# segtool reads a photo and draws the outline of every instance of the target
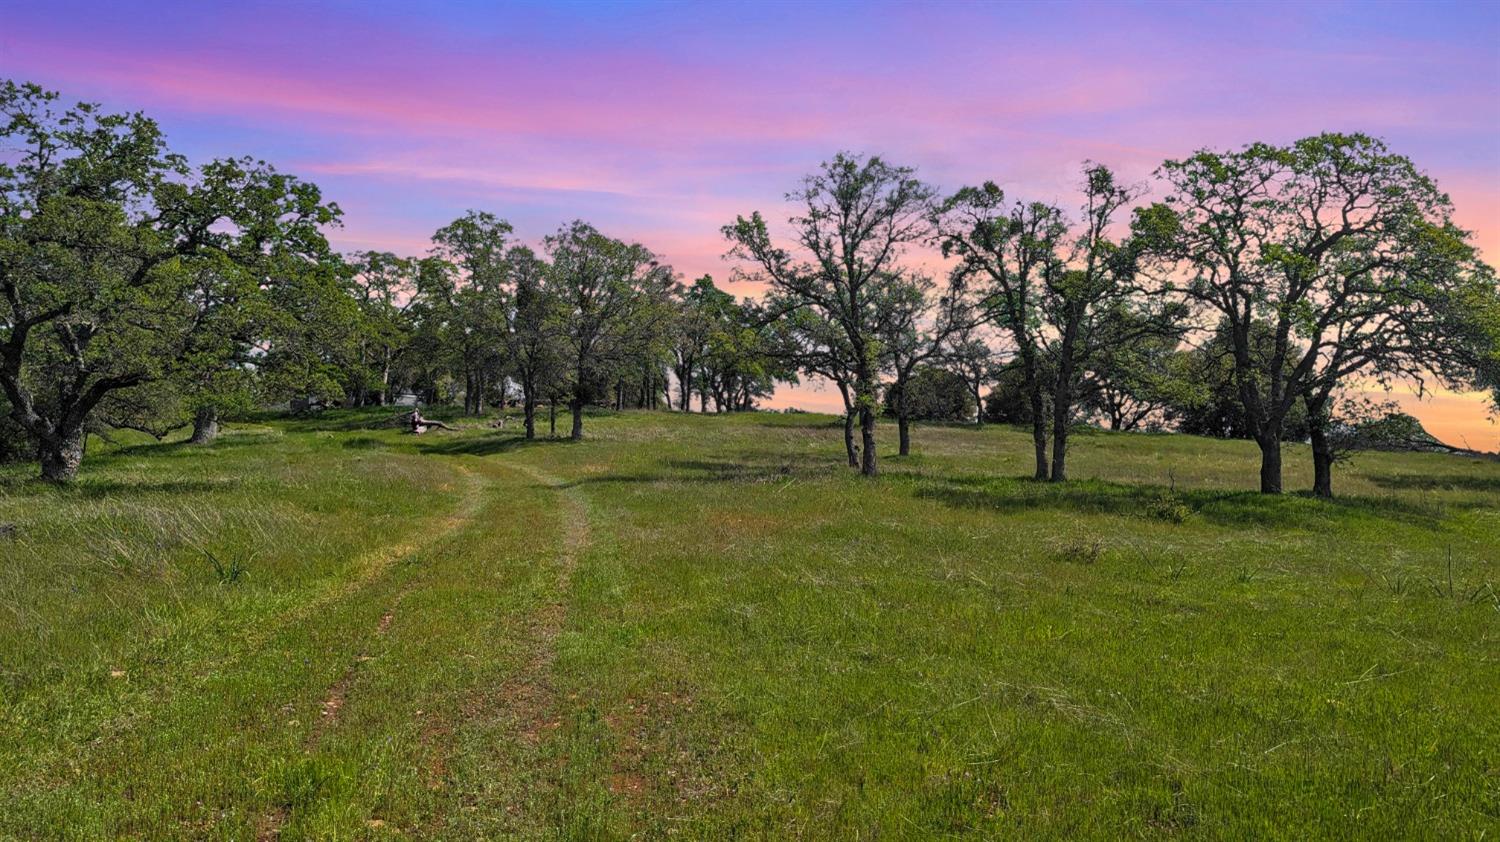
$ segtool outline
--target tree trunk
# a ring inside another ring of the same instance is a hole
[[[1026,383],[1032,419],[1032,428],[1035,457],[1035,466],[1034,479],[1040,481],[1047,480],[1049,476],[1045,407],[1041,386],[1034,369],[1034,363],[1028,360]]]
[[[848,466],[852,468],[859,468],[861,463],[858,450],[854,443],[854,434],[856,419],[854,407],[847,384],[841,380],[835,380],[836,384],[839,390],[845,410],[843,418],[844,436]]]
[[[1260,475],[1260,492],[1264,494],[1282,494],[1282,455],[1279,429],[1263,433],[1257,440],[1262,456]]]
[[[190,440],[190,444],[203,445],[212,443],[216,438],[219,432],[219,424],[217,407],[212,406],[204,406],[197,409],[193,423],[193,432]]]
[[[535,427],[536,399],[529,389],[523,397],[523,406],[525,437],[528,440],[535,440]]]
[[[581,440],[583,437],[583,400],[576,398],[570,402],[570,408],[572,415],[572,427],[570,436],[573,441]]]
[[[984,409],[980,393],[981,389],[977,386],[973,391],[973,395],[976,402],[976,427],[982,428],[984,424]]]
[[[1033,440],[1035,455],[1035,465],[1034,480],[1046,480],[1049,476],[1049,467],[1047,449],[1046,421],[1041,413],[1042,407],[1040,399],[1033,399],[1032,404],[1033,421],[1032,426]]]
[[[844,417],[844,439],[849,468],[859,468],[861,464],[858,450],[855,444],[855,436],[856,416],[854,410],[848,409]]]
[[[897,419],[898,431],[898,455],[904,457],[910,454],[910,422],[906,398],[906,390],[908,383],[908,378],[904,375],[899,375],[896,381],[891,388],[893,394],[890,395]]]
[[[1303,401],[1307,414],[1314,468],[1313,493],[1318,497],[1327,499],[1333,497],[1331,476],[1334,459],[1333,445],[1328,436],[1329,413],[1327,411],[1329,394],[1315,392],[1304,397]]]
[[[549,402],[549,414],[550,438],[556,438],[556,409],[557,405],[555,399]]]
[[[1059,384],[1054,396],[1053,421],[1052,463],[1049,478],[1051,482],[1062,482],[1066,480],[1066,466],[1067,444],[1070,423],[1071,395],[1067,383]]]
[[[60,483],[70,482],[75,478],[83,458],[84,444],[84,432],[81,425],[77,428],[61,432],[55,437],[44,437],[39,442],[41,478],[49,482]]]
[[[1066,469],[1066,464],[1068,429],[1065,424],[1054,429],[1052,446],[1053,450],[1052,463],[1049,478],[1050,482],[1063,482],[1067,480]]]
[[[864,476],[873,478],[878,475],[878,466],[875,442],[876,415],[869,399],[863,399],[859,410],[861,431],[861,441],[863,450],[861,471]]]
[[[1331,475],[1334,458],[1332,447],[1327,435],[1326,429],[1323,425],[1315,423],[1311,428],[1310,435],[1314,467],[1314,484],[1313,489],[1315,496],[1322,498],[1332,498],[1333,494],[1332,490]]]

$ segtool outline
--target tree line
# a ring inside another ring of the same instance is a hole
[[[1282,491],[1281,443],[1302,438],[1313,444],[1316,493],[1327,495],[1345,431],[1362,418],[1354,381],[1500,387],[1500,294],[1494,273],[1452,219],[1451,201],[1408,160],[1366,135],[1321,134],[1284,146],[1261,144],[1166,161],[1156,173],[1159,201],[1098,163],[1084,165],[1078,209],[1009,197],[992,181],[946,194],[880,157],[836,154],[786,196],[794,214],[773,226],[758,211],[722,227],[735,278],[763,286],[759,298],[736,298],[706,276],[687,283],[644,246],[610,237],[583,221],[567,223],[532,250],[499,215],[472,210],[435,232],[425,255],[333,251],[325,237],[342,212],[314,186],[256,159],[223,159],[195,167],[168,149],[158,125],[142,114],[111,114],[90,103],[65,107],[39,86],[6,82],[0,90],[0,382],[0,457],[35,457],[46,480],[65,481],[76,475],[88,436],[128,427],[159,436],[191,424],[193,442],[211,442],[221,419],[278,402],[301,406],[461,402],[466,414],[519,405],[526,438],[535,438],[543,409],[554,434],[559,405],[571,416],[570,437],[582,438],[586,408],[597,405],[723,412],[752,409],[779,384],[818,377],[842,396],[847,464],[877,476],[877,418],[894,419],[900,454],[910,453],[914,418],[975,414],[1028,425],[1038,480],[1065,481],[1070,431],[1095,420],[1120,429],[1171,423],[1186,431],[1250,437],[1261,447],[1261,491]],[[945,269],[924,271],[912,257],[920,249]]]

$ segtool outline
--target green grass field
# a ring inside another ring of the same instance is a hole
[[[586,442],[522,441],[511,426],[414,437],[378,427],[388,410],[236,425],[214,446],[95,443],[78,483],[63,489],[31,482],[32,465],[0,468],[0,643],[0,838],[926,838],[965,835],[1028,838],[1494,838],[1500,831],[1500,463],[1432,454],[1363,455],[1337,472],[1337,501],[1255,495],[1254,445],[1177,436],[1079,434],[1066,488],[1030,482],[1028,438],[1014,429],[917,428],[913,458],[886,458],[876,482],[847,471],[836,421],[811,415],[684,416],[638,413],[590,417]],[[1307,452],[1289,450],[1288,484],[1307,485]]]

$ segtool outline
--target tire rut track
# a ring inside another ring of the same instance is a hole
[[[528,465],[511,465],[542,485],[557,492],[566,510],[563,526],[562,544],[557,560],[551,600],[533,615],[523,630],[529,657],[518,672],[500,688],[501,702],[521,728],[521,737],[534,745],[556,709],[556,691],[550,676],[556,657],[556,640],[567,618],[566,599],[579,558],[589,541],[588,504],[581,493],[554,476]]]
[[[555,558],[552,581],[545,588],[550,597],[521,623],[516,631],[520,650],[528,654],[510,677],[489,691],[476,692],[459,710],[458,721],[484,716],[498,716],[510,723],[524,744],[536,746],[557,716],[557,692],[550,675],[557,656],[556,641],[567,619],[566,597],[580,557],[589,540],[588,507],[583,495],[556,477],[526,465],[488,463],[486,469],[499,468],[524,475],[540,485],[557,493],[563,510],[561,545]],[[373,645],[386,636],[396,618],[400,603],[421,583],[415,579],[403,587],[369,633],[358,654],[328,691],[302,749],[311,753],[338,725],[341,711],[356,685],[361,665],[371,659]],[[449,519],[450,527],[422,547],[428,547],[470,525],[484,508],[484,495],[479,491],[489,486],[489,481],[473,479],[474,471],[462,465],[458,468],[475,482],[461,513]],[[427,768],[428,786],[434,789],[443,787],[446,776],[452,729],[440,726],[426,736],[435,749]],[[257,840],[276,839],[293,815],[281,805],[264,815],[257,831]],[[382,563],[382,571],[389,568],[409,551]]]
[[[359,563],[360,573],[339,587],[330,589],[293,612],[280,627],[285,627],[312,616],[315,611],[361,591],[380,578],[400,561],[438,544],[471,524],[482,510],[487,482],[477,477],[472,469],[460,464],[454,467],[470,485],[455,512],[438,522],[440,526],[416,540],[381,548],[362,556]],[[360,665],[372,659],[371,643],[387,636],[400,604],[416,585],[409,581],[395,596],[368,636],[359,652],[329,689],[320,706],[320,712],[303,743],[303,752],[311,752],[337,724],[339,714],[357,677]],[[280,804],[262,816],[256,835],[257,840],[271,840],[279,838],[282,828],[290,817],[290,811]]]
[[[328,607],[361,591],[376,581],[399,561],[426,549],[477,515],[485,485],[468,466],[457,465],[457,472],[468,485],[453,512],[445,517],[432,519],[431,525],[418,536],[397,544],[389,544],[364,552],[348,565],[351,573],[317,591],[308,599],[294,604],[264,622],[243,630],[235,639],[232,647],[215,657],[195,665],[192,672],[159,676],[143,693],[142,699],[125,713],[99,721],[96,727],[98,734],[86,747],[92,750],[124,738],[171,712],[171,707],[147,703],[152,698],[166,695],[181,696],[201,693],[210,681],[259,653],[279,634],[317,615]],[[68,776],[57,771],[77,762],[73,759],[80,746],[61,748],[47,757],[38,759],[33,776],[39,780],[61,780]]]
[[[311,749],[336,722],[340,710],[356,675],[359,665],[372,659],[370,643],[385,637],[393,622],[400,604],[415,586],[417,582],[413,581],[405,584],[395,596],[370,633],[365,639],[365,645],[331,688],[321,706],[320,715],[304,746]],[[363,582],[354,587],[352,592],[360,590],[400,561],[437,544],[444,539],[466,528],[474,521],[482,507],[482,490],[488,483],[473,480],[473,471],[460,465],[457,469],[470,478],[471,486],[459,511],[443,521],[444,529],[409,549],[392,555]]]
[[[590,540],[587,501],[583,494],[554,476],[529,465],[509,463],[503,467],[528,477],[540,486],[556,493],[562,505],[561,542],[554,559],[552,581],[545,586],[548,597],[517,626],[515,633],[523,658],[511,674],[499,683],[474,689],[457,713],[455,721],[433,730],[427,737],[435,750],[427,765],[428,787],[434,789],[445,786],[455,727],[462,723],[488,720],[502,723],[527,749],[536,750],[548,732],[559,723],[558,691],[551,676],[557,655],[556,641],[568,619],[567,598],[579,560]],[[437,835],[446,823],[445,813],[441,809],[426,823],[413,831],[419,835]]]

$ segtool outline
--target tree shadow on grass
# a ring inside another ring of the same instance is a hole
[[[262,423],[272,423],[289,433],[348,432],[401,429],[408,425],[412,407],[392,407],[388,406],[345,409],[331,409],[302,414],[284,413],[252,416],[252,420]],[[489,414],[477,416],[466,415],[457,407],[424,407],[420,408],[424,417],[454,425],[486,423],[493,418]]]
[[[411,408],[395,408],[387,407],[343,410],[326,410],[307,414],[281,413],[269,413],[252,416],[252,420],[261,423],[274,423],[289,433],[338,432],[348,432],[396,427],[397,415],[409,413]]]
[[[756,425],[762,427],[788,429],[842,429],[843,423],[842,418],[814,415],[803,419],[798,413],[786,416],[777,416],[773,418],[764,418],[757,421]]]
[[[1216,525],[1230,527],[1261,526],[1287,528],[1326,528],[1330,521],[1357,520],[1392,520],[1432,529],[1439,528],[1445,518],[1445,507],[1388,498],[1348,497],[1325,500],[1302,494],[1268,495],[1247,491],[1172,490],[1161,485],[1116,483],[1098,480],[1075,480],[1056,485],[1025,478],[927,478],[916,482],[915,495],[956,507],[1018,513],[1045,508],[1091,514],[1132,515],[1155,519],[1174,509],[1163,501],[1181,502],[1191,514]]]
[[[515,451],[520,449],[552,445],[573,444],[572,440],[567,438],[548,439],[540,437],[529,440],[522,434],[498,433],[460,437],[442,437],[442,433],[431,433],[435,438],[416,444],[416,450],[422,454],[437,455],[460,455],[485,456]]]
[[[217,450],[221,451],[261,445],[277,440],[281,437],[273,432],[247,432],[222,435],[209,444],[194,444],[186,440],[173,442],[148,442],[122,447],[102,453],[92,458],[102,462],[121,457],[132,457],[148,455],[155,457],[174,457]]]
[[[391,448],[392,442],[371,436],[354,436],[343,441],[342,448],[349,450],[387,450]]]
[[[703,484],[733,483],[747,484],[784,483],[797,481],[825,479],[835,474],[827,465],[785,458],[785,454],[757,454],[742,460],[679,459],[661,462],[662,470],[633,473],[610,473],[580,478],[564,484],[564,487],[595,484],[643,484],[666,483]]]
[[[670,460],[664,463],[667,468],[680,474],[679,478],[692,481],[753,483],[773,481],[820,479],[831,475],[827,465],[804,459],[789,458],[784,454],[750,454],[743,460],[687,459]]]
[[[1500,496],[1500,476],[1433,475],[1425,474],[1399,474],[1383,476],[1371,476],[1367,479],[1377,486],[1393,490],[1448,491],[1475,491],[1491,493]]]
[[[139,495],[184,495],[203,494],[233,490],[241,485],[239,478],[184,480],[145,480],[133,481],[84,477],[67,484],[57,484],[33,477],[11,477],[0,481],[0,490],[28,496],[48,495],[65,499],[98,499],[108,497]]]

